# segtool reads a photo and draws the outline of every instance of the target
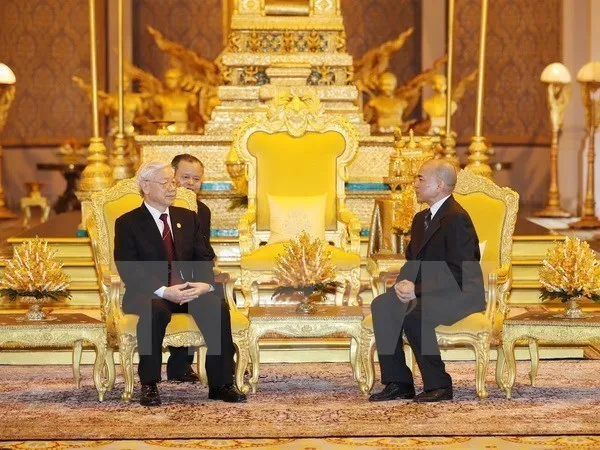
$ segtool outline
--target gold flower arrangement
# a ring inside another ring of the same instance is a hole
[[[4,288],[0,289],[0,294],[13,300],[19,297],[32,297],[36,299],[57,299],[71,296],[68,290],[70,278],[62,269],[62,264],[54,259],[56,251],[48,247],[48,242],[36,237],[35,239],[26,241],[15,250],[14,258],[7,263],[4,273],[2,284]]]
[[[548,252],[539,273],[540,282],[542,286],[540,298],[544,300],[557,298],[564,302],[577,298],[586,298],[600,303],[600,263],[588,243],[575,237],[567,237],[565,241],[555,244]]]
[[[275,275],[279,285],[275,290],[273,296],[281,294],[288,294],[300,291],[307,297],[314,293],[322,293],[333,292],[340,284],[334,281],[335,277],[335,268],[331,260],[331,253],[326,248],[326,244],[318,238],[314,240],[304,231],[284,245],[284,253],[276,257]]]

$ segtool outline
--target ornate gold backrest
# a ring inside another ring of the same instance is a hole
[[[501,267],[510,268],[511,262],[513,235],[517,218],[519,197],[518,193],[507,187],[499,187],[492,180],[479,176],[468,170],[461,170],[458,174],[457,184],[454,191],[454,196],[457,200],[469,214],[474,224],[480,243],[486,242],[481,261],[486,282],[489,273]],[[501,299],[500,311],[504,312],[505,305],[501,303],[506,299]]]
[[[256,213],[256,234],[259,240],[267,240],[270,221],[268,196],[312,196],[326,194],[326,230],[338,233],[338,212],[345,210],[345,182],[348,178],[347,167],[357,153],[358,147],[358,132],[345,118],[325,114],[314,88],[307,87],[281,91],[268,105],[268,113],[257,113],[249,117],[234,131],[233,148],[246,165],[246,177],[248,181],[248,209]]]
[[[241,0],[233,0],[233,11],[234,15],[292,16],[337,16],[341,15],[341,11],[340,6],[341,0]]]
[[[122,215],[140,206],[142,202],[142,198],[136,178],[131,178],[118,182],[110,188],[93,194],[91,198],[92,202],[92,212],[87,229],[92,228],[92,233],[98,244],[95,249],[97,253],[97,262],[104,266],[108,266],[111,272],[116,272],[113,259],[114,239],[114,227],[116,219]],[[186,188],[178,188],[174,205],[186,208],[197,212],[196,194]]]

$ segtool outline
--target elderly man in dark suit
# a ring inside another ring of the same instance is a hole
[[[231,402],[245,401],[245,396],[233,386],[233,349],[229,311],[222,299],[215,295],[212,257],[202,238],[198,216],[193,211],[172,206],[176,192],[176,183],[173,170],[169,165],[153,160],[140,167],[137,177],[144,201],[139,207],[118,218],[115,224],[115,239],[114,258],[120,275],[126,286],[123,302],[123,311],[139,315],[137,331],[140,360],[138,371],[142,387],[140,404],[147,406],[161,405],[157,384],[161,380],[162,344],[166,329],[173,313],[191,313],[207,344],[207,355],[206,367],[209,384],[209,398]],[[171,354],[167,367],[167,372],[186,367],[187,352]]]
[[[452,196],[456,181],[456,171],[452,165],[442,160],[432,160],[423,164],[414,185],[418,201],[427,203],[429,208],[416,214],[411,227],[411,239],[406,251],[406,261],[392,289],[374,299],[371,305],[374,329],[381,370],[382,383],[386,385],[382,391],[371,395],[369,401],[383,401],[397,399],[412,399],[417,402],[431,402],[453,399],[452,380],[441,358],[434,327],[441,324],[449,325],[471,314],[485,309],[485,298],[477,235],[470,217]],[[424,391],[416,396],[412,374],[406,364],[402,336],[404,332],[414,352],[423,379]]]

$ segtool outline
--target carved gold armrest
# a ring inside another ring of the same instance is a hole
[[[100,268],[101,276],[101,280],[106,297],[106,304],[104,307],[105,314],[107,319],[107,324],[111,319],[117,321],[123,314],[121,308],[120,296],[124,289],[124,284],[118,274],[111,271],[107,265],[101,265]]]
[[[249,254],[254,248],[254,240],[252,234],[252,230],[253,226],[256,222],[256,213],[255,209],[248,209],[243,215],[240,220],[238,228],[239,232],[239,241],[241,253],[243,255]]]
[[[342,242],[342,246],[343,246],[345,250],[348,250],[353,253],[360,253],[360,236],[361,226],[360,222],[354,214],[345,208],[340,210],[338,216],[339,221],[343,223],[346,227],[348,233],[348,237],[350,242],[349,248],[346,248],[348,243]]]
[[[499,307],[503,313],[505,308],[505,298],[511,286],[511,265],[505,265],[489,273],[488,277],[487,296],[486,317],[492,320]]]
[[[235,279],[231,277],[229,273],[223,272],[220,268],[216,267],[214,268],[215,278],[215,282],[222,283],[226,302],[229,306],[230,310],[234,310],[238,308],[237,307],[234,300],[233,293],[233,286],[235,282]]]

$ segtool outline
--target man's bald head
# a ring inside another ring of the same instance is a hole
[[[456,184],[457,176],[455,167],[445,160],[441,159],[427,160],[421,167],[417,179],[414,184],[419,202],[425,202],[431,205],[438,200],[451,194]]]

